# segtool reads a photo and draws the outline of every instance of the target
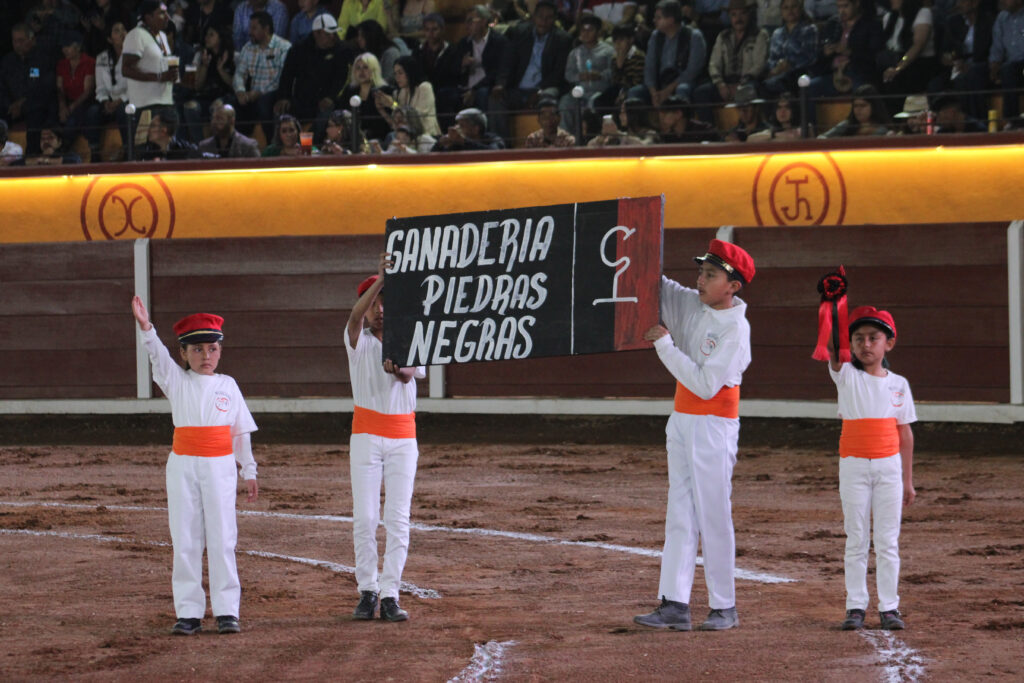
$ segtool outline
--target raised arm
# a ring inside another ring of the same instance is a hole
[[[132,308],[134,316],[140,328],[143,332],[150,330],[152,326],[150,322],[150,318],[147,310],[142,300],[139,296],[134,296],[132,300]]]
[[[372,303],[382,289],[384,282],[384,273],[386,269],[391,267],[394,263],[391,259],[389,253],[381,252],[378,268],[378,278],[360,297],[352,308],[347,325],[347,332],[351,346],[355,348],[358,338],[363,326],[363,320]]]

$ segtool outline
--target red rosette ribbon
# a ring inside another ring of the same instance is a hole
[[[848,285],[844,267],[840,266],[838,271],[827,273],[818,281],[817,289],[821,296],[821,301],[818,311],[818,335],[817,344],[812,355],[812,359],[828,362],[831,357],[828,348],[829,335],[832,336],[833,348],[837,349],[840,362],[850,362],[849,338],[845,332],[848,327],[847,293]]]

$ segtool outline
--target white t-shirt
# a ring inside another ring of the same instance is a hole
[[[385,372],[382,367],[382,344],[369,329],[364,328],[358,337],[356,347],[351,346],[347,329],[344,335],[349,364],[350,381],[355,405],[383,414],[394,415],[408,414],[415,411],[416,403],[416,378],[423,379],[426,375],[424,366],[417,366],[413,379],[405,384],[394,376]]]
[[[922,7],[917,14],[911,28],[915,28],[919,25],[925,24],[932,27],[924,47],[918,56],[921,57],[935,57],[934,30],[933,16],[931,9],[926,7]],[[902,16],[898,16],[891,36],[885,45],[891,50],[898,51],[902,50],[899,40],[900,35],[903,29],[904,21]],[[910,45],[905,46],[908,50]]]
[[[141,71],[151,73],[162,73],[168,70],[167,56],[171,53],[165,34],[161,31],[155,37],[141,24],[131,30],[126,36],[123,48],[123,55],[132,55],[140,57],[137,67]],[[139,81],[127,77],[127,93],[129,102],[139,108],[155,105],[173,105],[173,82]]]
[[[838,397],[838,413],[840,418],[845,420],[891,418],[896,418],[898,424],[910,424],[917,420],[913,399],[908,381],[903,377],[890,371],[883,377],[872,375],[856,368],[850,363],[843,363],[839,372],[835,372],[829,367],[829,373],[837,387]]]

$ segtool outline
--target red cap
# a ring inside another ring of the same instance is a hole
[[[368,289],[376,282],[380,275],[375,274],[365,279],[359,284],[357,288],[357,292],[358,296],[362,296],[366,291]]]
[[[701,257],[695,257],[695,261],[700,265],[706,260],[721,268],[731,275],[737,275],[744,284],[748,284],[753,278],[755,274],[755,268],[753,259],[745,250],[734,244],[713,238],[706,254]]]
[[[222,330],[223,318],[217,315],[205,313],[198,313],[187,316],[175,323],[173,329],[180,343],[193,343],[218,342],[222,340],[224,336]]]
[[[849,315],[849,328],[851,335],[855,328],[861,324],[868,323],[875,324],[890,333],[891,337],[895,338],[897,333],[893,317],[888,311],[879,310],[872,306],[861,306],[854,309]]]

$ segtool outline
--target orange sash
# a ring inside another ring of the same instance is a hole
[[[899,434],[897,427],[897,419],[893,418],[869,418],[849,420],[843,420],[839,446],[840,457],[855,457],[872,459],[888,457],[900,452]]]
[[[398,439],[407,438],[416,438],[415,413],[401,414],[384,414],[355,405],[352,429],[352,434],[369,434],[386,438]]]
[[[727,418],[738,418],[738,410],[740,395],[739,385],[731,387],[723,387],[713,398],[705,400],[699,397],[677,381],[674,403],[674,411],[694,415],[712,415]]]
[[[218,457],[233,454],[231,430],[230,426],[206,426],[204,427],[176,427],[174,432],[172,449],[176,454],[203,457]]]

